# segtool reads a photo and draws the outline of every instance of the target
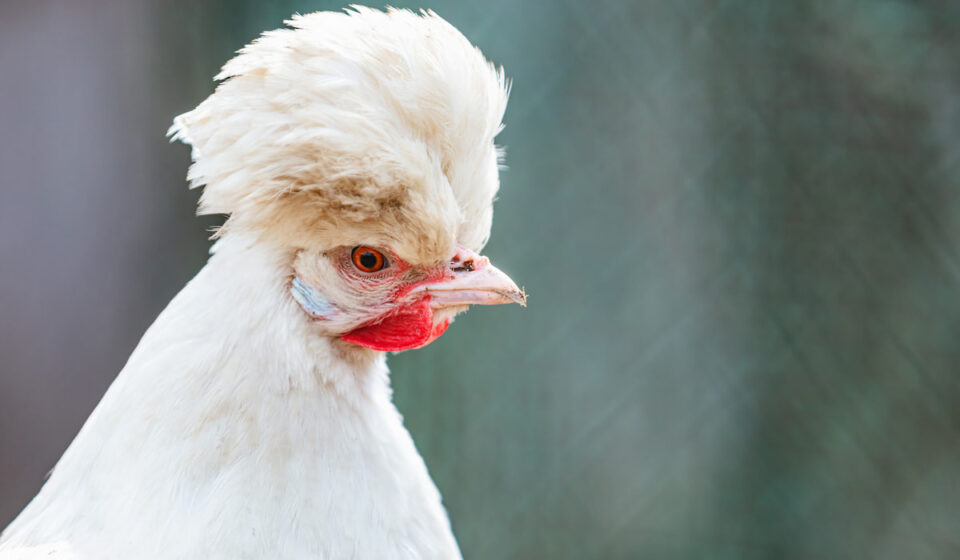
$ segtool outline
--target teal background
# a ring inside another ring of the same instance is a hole
[[[530,292],[529,308],[474,309],[429,348],[391,357],[396,402],[442,493],[466,558],[557,559],[676,558],[918,559],[960,557],[960,153],[960,3],[816,0],[803,2],[493,1],[426,4],[459,28],[514,80],[502,142],[509,149],[488,254]],[[30,499],[159,310],[204,263],[212,219],[193,218],[197,194],[184,186],[189,150],[163,138],[172,117],[197,105],[213,88],[211,78],[236,49],[294,12],[341,8],[338,3],[302,1],[76,1],[0,4],[0,511],[2,526]]]

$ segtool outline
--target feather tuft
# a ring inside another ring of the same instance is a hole
[[[501,68],[494,67],[462,34],[432,11],[414,12],[391,8],[381,11],[353,5],[341,13],[327,12],[291,16],[285,28],[264,33],[223,66],[216,91],[196,108],[176,118],[168,135],[191,146],[193,162],[187,177],[192,188],[204,187],[198,213],[229,215],[220,236],[234,229],[255,230],[279,237],[285,244],[333,246],[344,231],[387,243],[410,262],[435,262],[448,257],[458,243],[478,252],[488,240],[501,156],[493,141],[501,126],[509,88]]]

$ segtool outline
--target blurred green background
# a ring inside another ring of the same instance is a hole
[[[529,309],[475,309],[430,348],[391,357],[396,401],[442,493],[463,552],[473,559],[758,558],[849,559],[960,558],[960,50],[960,3],[891,1],[441,1],[397,6],[432,8],[459,28],[514,80],[502,142],[509,150],[488,254],[531,293]],[[214,88],[210,79],[235,50],[292,13],[343,7],[320,1],[46,1],[0,3],[0,527],[25,506],[157,313],[206,260],[208,219],[193,218],[197,194],[184,186],[189,149],[163,137],[172,117],[195,106]]]

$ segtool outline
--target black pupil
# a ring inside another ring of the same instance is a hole
[[[378,258],[374,253],[370,252],[363,252],[360,256],[360,261],[361,265],[365,268],[371,269],[376,267],[378,262]]]

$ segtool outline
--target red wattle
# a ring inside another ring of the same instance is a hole
[[[380,319],[375,323],[364,326],[342,335],[342,339],[353,344],[380,351],[399,351],[423,347],[442,335],[451,321],[446,320],[434,325],[433,313],[427,297],[402,308]]]

